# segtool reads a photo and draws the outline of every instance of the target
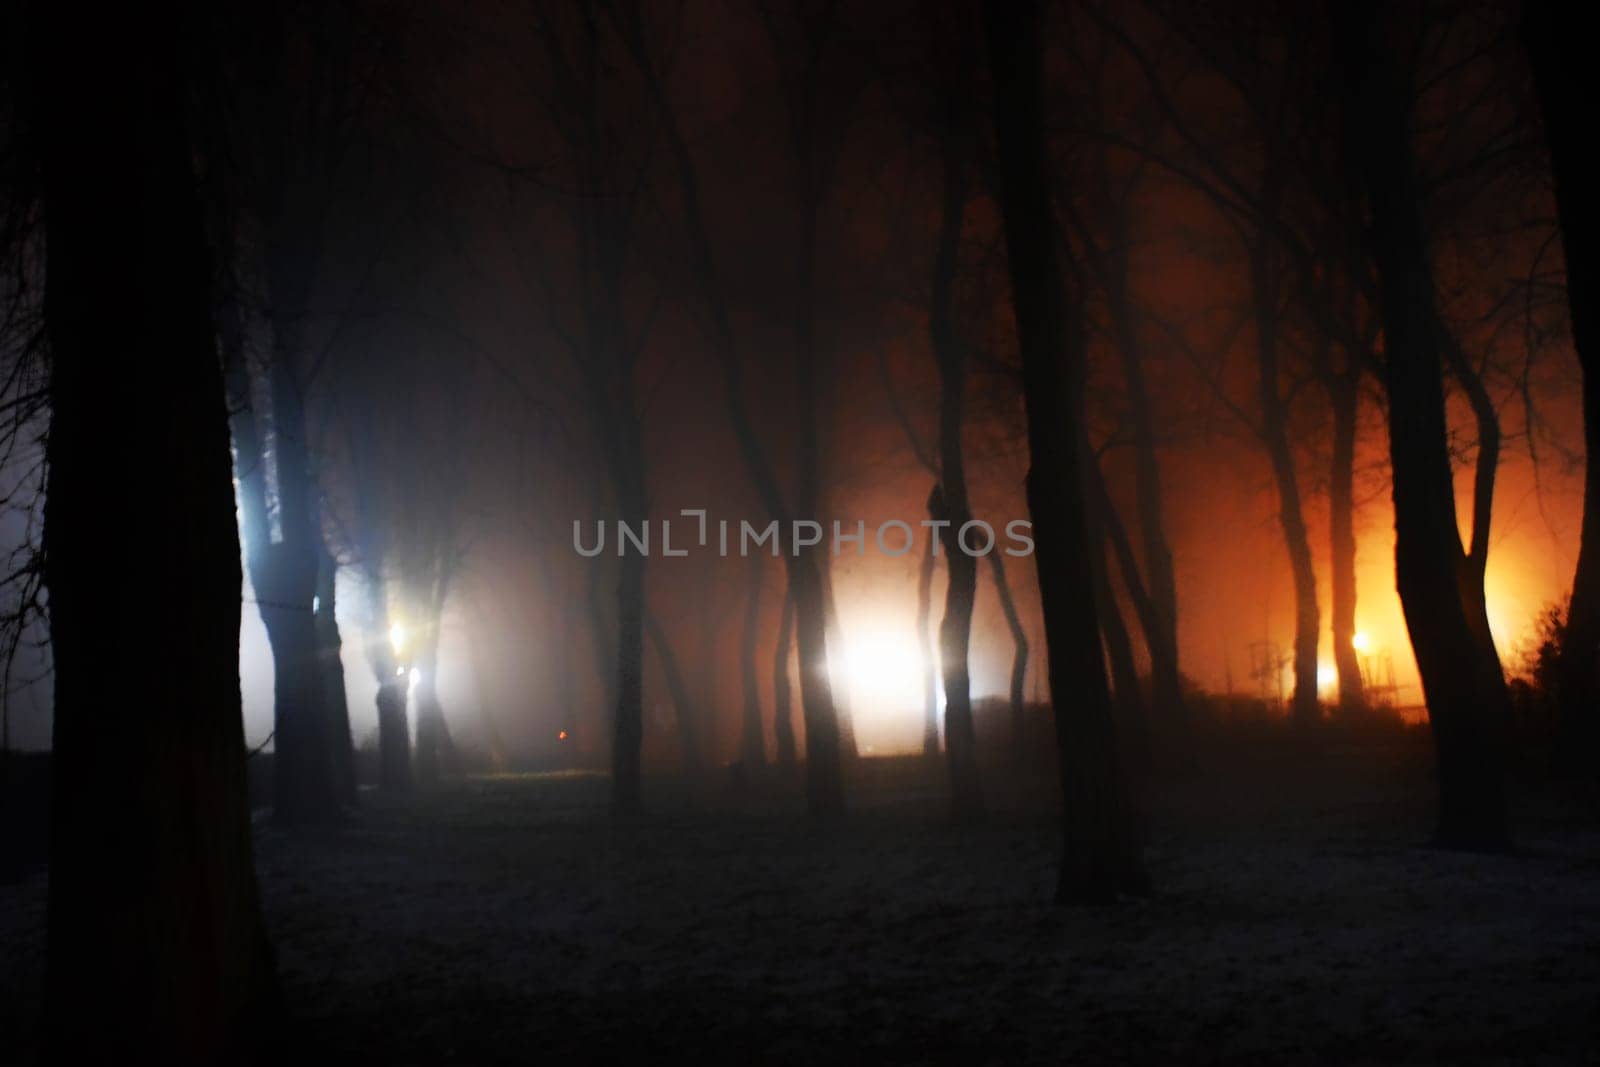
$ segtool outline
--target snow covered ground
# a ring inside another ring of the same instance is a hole
[[[605,815],[605,780],[576,774],[473,779],[404,805],[372,796],[349,826],[319,835],[289,835],[261,823],[257,838],[262,887],[302,1062],[407,1063],[573,1061],[847,1062],[1568,1063],[1600,1058],[1600,838],[1592,818],[1529,788],[1520,792],[1517,856],[1452,855],[1426,847],[1430,790],[1424,760],[1355,748],[1304,760],[1267,751],[1164,781],[1150,799],[1151,896],[1105,909],[1057,909],[1050,901],[1058,843],[1045,783],[994,790],[990,817],[969,826],[945,818],[939,766],[872,760],[855,775],[852,817],[834,828],[811,825],[785,782],[652,783],[645,817],[621,824]],[[0,1049],[33,1030],[42,970],[43,874],[0,887]]]

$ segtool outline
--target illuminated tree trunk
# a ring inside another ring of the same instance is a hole
[[[274,1063],[280,1012],[253,872],[238,668],[241,574],[221,365],[212,324],[211,269],[192,170],[193,149],[185,125],[188,59],[178,45],[195,39],[168,8],[99,11],[91,33],[77,9],[36,4],[29,27],[46,273],[46,323],[51,359],[44,543],[55,686],[45,1027],[46,1058],[53,1063]]]
[[[1354,531],[1354,469],[1359,395],[1355,375],[1348,373],[1332,377],[1329,390],[1333,419],[1333,440],[1329,472],[1330,568],[1332,586],[1331,633],[1338,679],[1340,711],[1345,714],[1360,713],[1366,705],[1358,651],[1355,646],[1357,589],[1355,568],[1357,547]]]
[[[1068,344],[1063,296],[1067,292],[1058,263],[1044,145],[1040,77],[1039,4],[1019,2],[985,6],[998,147],[1001,202],[1022,371],[1030,457],[1027,491],[1033,526],[1063,793],[1063,855],[1056,897],[1063,902],[1102,902],[1146,886],[1136,827],[1120,759],[1094,603],[1080,449],[1083,364]]]
[[[238,304],[231,294],[223,303],[220,335],[226,348],[229,392],[238,406],[231,420],[245,554],[257,607],[266,628],[274,663],[274,817],[285,825],[324,823],[338,818],[341,804],[354,798],[353,763],[341,762],[350,751],[347,714],[342,741],[335,725],[330,669],[323,653],[330,651],[332,668],[339,671],[339,708],[343,707],[342,670],[339,666],[336,624],[330,634],[318,619],[319,560],[312,548],[303,494],[303,481],[296,478],[295,463],[302,458],[293,441],[297,397],[284,395],[282,370],[272,373],[277,468],[280,536],[274,541],[270,517],[267,461],[262,442],[262,423],[251,405],[250,377],[244,354],[244,334]]]
[[[274,817],[288,825],[328,822],[339,817],[341,796],[336,761],[338,746],[327,701],[327,680],[319,659],[320,646],[315,614],[321,534],[316,525],[301,398],[288,365],[293,345],[290,335],[275,328],[274,352],[269,374],[280,539],[251,546],[248,555],[257,601],[274,656],[275,778]]]
[[[436,784],[441,778],[459,772],[459,762],[438,694],[437,683],[438,654],[445,608],[447,603],[450,575],[447,562],[440,561],[427,598],[427,622],[416,660],[417,681],[414,687],[417,712],[417,731],[415,753],[415,774],[418,782],[425,785]]]
[[[780,767],[791,768],[797,763],[796,744],[792,719],[792,695],[790,675],[790,662],[793,645],[793,631],[794,609],[792,595],[786,593],[780,611],[780,624],[775,647],[773,670],[774,700],[774,731],[777,760]]]
[[[1288,424],[1288,413],[1280,391],[1279,342],[1279,298],[1276,276],[1267,234],[1257,231],[1250,257],[1250,274],[1256,328],[1259,406],[1261,410],[1260,434],[1271,464],[1278,495],[1278,517],[1291,567],[1295,598],[1294,687],[1290,712],[1295,723],[1305,727],[1321,719],[1318,691],[1318,647],[1321,631],[1315,571]],[[1270,169],[1261,194],[1262,212],[1269,217],[1276,209],[1281,191]]]
[[[960,545],[960,531],[971,519],[962,440],[967,363],[954,319],[954,295],[969,185],[969,158],[976,144],[970,115],[971,63],[967,61],[973,38],[956,20],[943,42],[956,56],[941,73],[945,122],[942,141],[943,198],[929,303],[929,337],[940,379],[939,422],[939,482],[927,504],[933,519],[947,523],[941,530],[948,576],[944,616],[940,625],[940,664],[945,695],[945,741],[953,811],[959,818],[977,815],[983,807],[970,688],[969,650],[977,581],[977,559]]]
[[[747,565],[746,602],[741,638],[740,657],[742,700],[742,714],[740,758],[745,768],[759,768],[765,764],[765,748],[757,665],[764,566],[762,556],[753,552]]]
[[[404,793],[411,789],[413,782],[408,704],[409,682],[402,664],[398,662],[390,641],[391,620],[388,612],[386,589],[380,566],[370,559],[367,564],[366,585],[369,624],[367,658],[377,684],[376,700],[379,749],[379,788],[388,793]],[[379,543],[373,536],[364,539],[369,552]]]
[[[1551,0],[1529,0],[1524,6],[1523,36],[1540,103],[1549,155],[1564,255],[1572,340],[1582,370],[1585,447],[1585,489],[1580,544],[1563,642],[1561,731],[1574,764],[1590,776],[1596,772],[1600,747],[1600,327],[1595,318],[1600,289],[1596,276],[1593,202],[1597,181],[1592,145],[1590,103],[1594,81],[1592,57],[1587,52],[1588,37],[1571,7]]]
[[[1497,653],[1485,627],[1475,626],[1467,564],[1458,529],[1445,409],[1440,346],[1447,336],[1439,318],[1411,156],[1409,82],[1402,72],[1390,67],[1390,56],[1407,49],[1393,41],[1378,9],[1368,1],[1335,7],[1336,50],[1346,92],[1345,130],[1360,169],[1371,218],[1369,240],[1380,283],[1396,532],[1396,582],[1422,681],[1436,747],[1440,795],[1439,841],[1448,848],[1501,849],[1508,844],[1506,797],[1506,748],[1509,702]]]

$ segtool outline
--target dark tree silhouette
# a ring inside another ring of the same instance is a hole
[[[955,320],[955,291],[976,140],[976,115],[972,112],[977,58],[973,10],[959,0],[950,4],[930,5],[926,15],[933,24],[934,46],[942,76],[938,104],[942,121],[941,155],[943,172],[940,217],[929,302],[928,334],[940,381],[938,432],[939,481],[929,498],[927,511],[940,526],[948,576],[944,614],[939,631],[940,661],[945,698],[945,742],[954,813],[970,817],[983,810],[970,689],[969,649],[977,584],[978,559],[961,546],[961,532],[973,518],[969,503],[963,435],[967,366],[965,347]]]
[[[55,691],[47,1013],[48,1052],[53,1062],[249,1063],[267,1059],[277,1026],[275,980],[257,903],[247,807],[238,664],[241,570],[230,470],[225,394],[212,317],[211,280],[186,115],[192,57],[180,48],[197,35],[174,8],[106,10],[91,33],[72,9],[37,4],[32,8],[33,130],[38,142],[46,234],[51,417],[45,536]],[[137,478],[117,456],[135,450]]]
[[[1135,168],[1124,181],[1117,181],[1108,147],[1100,144],[1093,153],[1094,169],[1086,178],[1089,205],[1079,209],[1071,195],[1060,196],[1064,217],[1081,252],[1086,275],[1096,283],[1104,297],[1108,328],[1124,383],[1129,433],[1134,454],[1135,506],[1144,567],[1131,575],[1145,593],[1144,608],[1138,617],[1150,658],[1152,703],[1169,719],[1182,720],[1183,696],[1177,635],[1178,608],[1176,575],[1167,527],[1158,448],[1157,415],[1150,385],[1147,347],[1141,331],[1131,261],[1134,239],[1133,214],[1144,168]],[[1143,704],[1143,697],[1118,683],[1117,698],[1126,710]],[[1109,120],[1097,115],[1097,123],[1104,127]],[[1097,107],[1103,90],[1092,94]]]
[[[792,703],[791,662],[794,647],[793,632],[795,609],[792,596],[786,593],[780,608],[779,630],[774,649],[773,677],[774,697],[774,731],[777,762],[780,767],[793,767],[797,761],[796,744],[792,718]]]
[[[1064,805],[1064,851],[1056,896],[1063,902],[1101,902],[1147,886],[1137,833],[1119,754],[1096,615],[1082,484],[1081,406],[1083,367],[1080,360],[1069,361],[1064,282],[1058,261],[1045,151],[1042,107],[1039,4],[1017,3],[985,7],[999,162],[1001,201],[1023,378],[1030,461],[1026,490],[1033,524]]]
[[[1595,319],[1600,293],[1597,277],[1594,208],[1596,177],[1590,122],[1593,61],[1586,48],[1587,39],[1572,7],[1550,0],[1527,0],[1524,10],[1523,36],[1542,112],[1566,267],[1566,280],[1573,344],[1582,370],[1585,450],[1585,487],[1580,546],[1563,641],[1563,731],[1573,751],[1574,762],[1594,774],[1596,746],[1600,744],[1600,457],[1600,331]]]
[[[764,566],[762,554],[752,553],[746,565],[745,611],[740,642],[740,668],[742,709],[740,739],[740,759],[746,768],[755,769],[764,765],[766,760],[757,658],[759,645]]]
[[[1444,348],[1452,344],[1440,317],[1421,216],[1411,141],[1411,85],[1396,56],[1409,54],[1415,32],[1368,2],[1337,5],[1334,20],[1335,47],[1345,96],[1344,126],[1352,161],[1360,175],[1370,215],[1369,242],[1379,281],[1396,529],[1396,582],[1423,686],[1437,752],[1440,798],[1438,836],[1447,848],[1500,849],[1508,843],[1505,740],[1509,707],[1504,679],[1482,607],[1482,579],[1473,584],[1458,530],[1443,389]]]
[[[355,140],[366,98],[364,53],[356,37],[371,27],[350,9],[312,11],[286,2],[269,2],[225,23],[230,36],[218,88],[221,95],[214,225],[227,256],[222,332],[235,410],[234,430],[247,568],[274,660],[274,816],[288,825],[331,822],[355,796],[353,750],[342,680],[340,631],[331,621],[332,598],[319,595],[336,578],[338,563],[325,542],[323,488],[310,437],[308,392],[319,359],[313,345],[312,308],[329,248],[340,171]]]
[[[801,424],[796,449],[797,482],[794,494],[786,496],[752,419],[744,388],[744,359],[736,343],[721,270],[701,200],[698,167],[671,100],[660,60],[651,53],[644,11],[637,3],[616,3],[608,9],[639,72],[674,176],[690,271],[698,289],[712,352],[720,370],[727,414],[748,475],[766,513],[786,532],[794,521],[815,515],[819,499],[819,446],[817,428],[819,374],[814,343],[810,287],[814,280],[815,211],[821,190],[811,169],[818,163],[805,140],[809,126],[805,113],[796,114],[796,157],[802,184],[802,248],[797,269],[809,290],[797,298],[796,396]],[[804,723],[808,807],[814,814],[828,818],[844,808],[841,730],[830,675],[827,640],[826,556],[815,547],[785,553],[794,637],[798,650],[801,704]],[[789,687],[784,683],[777,694],[780,763],[784,756]],[[787,663],[788,625],[781,629],[776,661]]]

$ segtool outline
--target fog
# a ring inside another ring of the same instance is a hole
[[[0,953],[23,961],[0,989],[24,1061],[94,1059],[121,1041],[162,1062],[279,1062],[292,1056],[504,1062],[531,1048],[602,1060],[654,1048],[695,1058],[1035,1061],[1198,1058],[1246,1061],[1451,1059],[1483,1045],[1562,1060],[1579,1049],[1574,1006],[1600,986],[1593,960],[1594,777],[1600,734],[1600,371],[1594,357],[1587,58],[1556,4],[933,3],[693,0],[441,4],[271,1],[88,17],[88,31],[37,3],[1,18],[0,89],[0,636],[4,683]],[[1253,1030],[1231,1015],[1282,991],[1290,1007]],[[84,1035],[63,1022],[81,1001],[108,1021]],[[101,887],[131,877],[122,920]],[[967,983],[994,994],[962,1025]],[[1482,1010],[1502,994],[1520,1031]],[[1219,999],[1174,994],[1190,973]]]

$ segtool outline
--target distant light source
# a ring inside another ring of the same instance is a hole
[[[1337,681],[1337,672],[1335,668],[1329,665],[1319,665],[1317,671],[1317,681],[1319,688],[1328,688],[1333,686]]]
[[[1351,645],[1353,649],[1359,652],[1366,652],[1370,650],[1371,646],[1371,642],[1369,636],[1363,631],[1358,631],[1351,637]]]
[[[395,621],[389,629],[389,641],[396,656],[404,654],[408,635],[402,623]]]
[[[921,651],[910,633],[885,628],[847,637],[837,667],[841,667],[852,696],[861,702],[868,714],[892,714],[919,707],[923,696],[923,667]]]
[[[409,673],[409,684],[414,687],[419,681],[421,676],[421,672],[417,667],[412,667]]]
[[[568,733],[565,729],[558,732],[558,740],[565,741],[568,737]]]

